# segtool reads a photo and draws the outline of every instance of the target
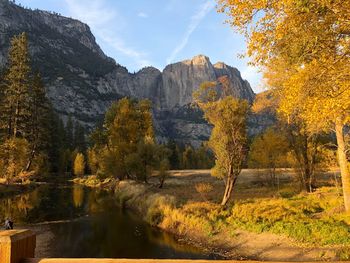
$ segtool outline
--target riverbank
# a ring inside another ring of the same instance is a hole
[[[298,193],[297,188],[288,171],[281,176],[281,185],[279,190],[273,189],[264,185],[260,174],[254,171],[244,171],[236,188],[234,195],[235,205],[223,210],[217,204],[220,199],[224,185],[221,181],[211,177],[207,171],[174,171],[166,182],[163,190],[156,187],[156,178],[150,180],[149,186],[131,181],[116,182],[112,180],[108,182],[101,182],[93,177],[74,180],[78,183],[93,186],[113,188],[120,205],[136,211],[145,221],[166,231],[175,234],[181,242],[189,243],[225,257],[235,259],[248,259],[278,261],[284,261],[345,260],[349,259],[350,233],[349,218],[342,213],[342,199],[340,195],[340,190],[335,187],[322,187],[316,192],[312,194]],[[205,193],[197,193],[198,184],[208,184],[212,190]],[[327,177],[322,184],[327,185]]]

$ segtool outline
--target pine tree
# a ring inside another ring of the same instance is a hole
[[[49,115],[49,123],[48,127],[50,138],[49,136],[49,140],[48,147],[49,145],[48,153],[48,157],[50,164],[50,170],[53,172],[58,172],[64,170],[64,169],[60,167],[60,162],[62,159],[61,155],[63,151],[61,150],[64,148],[65,142],[65,130],[64,123],[54,111],[51,107]]]
[[[29,84],[30,72],[28,43],[25,32],[11,39],[11,44],[8,56],[8,64],[1,81],[1,106],[0,129],[2,133],[2,147],[1,151],[3,155],[2,159],[3,163],[3,167],[1,174],[7,178],[12,178],[25,170],[26,166],[24,163],[30,159],[28,154],[30,147],[27,138],[30,132],[30,107]],[[21,154],[17,154],[17,149],[21,149]]]
[[[65,146],[67,149],[74,150],[74,128],[73,121],[71,116],[69,116],[66,124],[65,133],[66,134],[65,141]]]
[[[169,149],[171,153],[169,159],[170,165],[172,169],[179,169],[180,165],[179,151],[178,146],[177,146],[175,141],[170,139],[167,145],[168,150]]]
[[[55,113],[46,95],[44,84],[42,79],[39,73],[33,74],[30,65],[30,61],[27,38],[25,32],[11,39],[11,44],[8,56],[8,62],[6,68],[0,72],[0,143],[4,145],[15,145],[12,147],[3,148],[6,149],[16,149],[16,147],[28,147],[26,155],[21,155],[27,158],[25,166],[22,162],[10,162],[10,157],[2,162],[6,170],[10,164],[23,165],[20,167],[14,167],[13,171],[22,171],[32,175],[32,170],[37,170],[41,168],[38,162],[48,164],[42,161],[48,159],[52,170],[58,172],[60,163],[64,163],[65,170],[72,167],[70,160],[70,154],[73,149],[73,125],[71,117],[67,123],[67,133],[65,132],[63,124]],[[79,128],[76,135],[81,146],[78,148],[83,148],[84,142],[82,128]],[[3,156],[11,156],[10,152],[5,152]],[[70,149],[67,153],[66,149]]]
[[[6,127],[8,137],[24,137],[29,134],[28,127],[30,114],[29,107],[30,100],[29,93],[30,60],[29,57],[28,42],[25,32],[11,39],[11,46],[9,51],[8,64],[8,68],[5,75],[5,84],[3,106],[2,112],[3,120],[2,126]]]
[[[30,85],[30,105],[29,109],[30,113],[29,126],[29,133],[27,138],[30,143],[31,147],[31,155],[26,168],[27,172],[29,170],[31,165],[34,158],[38,153],[42,153],[46,154],[49,148],[50,134],[49,126],[50,124],[50,108],[51,106],[46,96],[45,88],[43,82],[39,73],[36,73],[32,79]]]
[[[208,169],[213,167],[214,165],[214,159],[212,155],[209,151],[209,150],[206,146],[202,144],[200,148],[198,148],[195,152],[196,159],[197,169]]]
[[[189,145],[187,145],[182,155],[182,160],[183,168],[186,169],[195,169],[196,167],[195,154],[193,148]]]
[[[6,83],[4,77],[4,70],[0,70],[0,112],[3,114],[0,114],[0,143],[3,143],[7,136],[7,118],[5,114],[4,113],[6,112],[5,101],[5,93]]]
[[[76,149],[80,152],[85,153],[86,151],[85,131],[84,128],[79,122],[75,122],[74,129],[74,148]]]

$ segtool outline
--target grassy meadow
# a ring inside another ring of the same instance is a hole
[[[151,177],[149,184],[145,184],[129,181],[116,182],[108,179],[102,182],[93,176],[83,179],[75,179],[76,183],[107,188],[114,187],[116,196],[122,206],[133,209],[143,217],[148,222],[153,225],[177,235],[180,240],[200,246],[229,258],[240,258],[270,260],[348,260],[350,256],[350,217],[345,214],[343,205],[342,192],[339,186],[339,175],[337,171],[319,174],[318,179],[317,190],[312,193],[303,192],[292,170],[284,170],[279,170],[279,185],[275,187],[269,186],[265,170],[244,170],[240,176],[230,202],[225,209],[219,205],[224,187],[223,181],[210,176],[210,170],[190,170],[172,171],[166,181],[163,189],[158,189],[157,184],[158,177]]]

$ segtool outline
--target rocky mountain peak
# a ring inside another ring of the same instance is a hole
[[[141,70],[136,73],[137,74],[143,74],[152,73],[150,74],[155,73],[161,73],[160,70],[154,67],[150,66],[146,67],[145,67],[141,69]]]
[[[184,63],[189,62],[194,65],[199,66],[205,66],[211,64],[209,57],[208,57],[204,55],[200,54],[196,56],[195,56],[190,60],[184,62]]]
[[[65,121],[69,115],[88,128],[92,128],[96,123],[102,119],[105,112],[112,102],[123,97],[146,98],[152,100],[156,132],[159,138],[164,140],[171,138],[183,143],[198,145],[209,137],[211,127],[204,121],[200,112],[196,111],[190,106],[193,92],[205,81],[215,81],[224,76],[229,84],[230,94],[251,102],[255,95],[247,81],[243,80],[238,70],[223,63],[212,64],[206,55],[198,55],[192,58],[166,66],[162,72],[153,67],[146,67],[135,73],[131,73],[124,67],[105,55],[97,43],[88,25],[77,20],[65,17],[55,13],[37,10],[26,9],[6,0],[0,0],[0,66],[6,64],[6,56],[11,37],[22,32],[27,32],[34,68],[39,69],[44,78],[48,94],[54,107]]]
[[[220,77],[227,76],[230,81],[232,90],[232,94],[236,95],[237,97],[244,98],[251,102],[254,98],[254,93],[249,85],[245,83],[237,69],[228,66],[223,63],[218,63],[213,66],[208,57],[203,55],[197,55],[191,59],[169,65],[164,69],[162,79],[163,77],[164,108],[181,107],[192,102],[192,95],[195,90],[198,89],[201,84],[206,81],[215,81]]]
[[[218,62],[213,65],[213,66],[218,69],[223,69],[228,67],[228,65],[223,62]]]

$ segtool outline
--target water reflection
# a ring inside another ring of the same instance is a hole
[[[84,190],[82,186],[78,185],[74,185],[73,188],[73,195],[72,193],[73,199],[73,203],[76,208],[79,208],[83,206],[84,198]]]
[[[3,220],[8,217],[13,219],[17,222],[25,222],[25,220],[29,213],[38,203],[39,198],[38,197],[38,192],[36,189],[35,191],[21,195],[16,196],[11,198],[0,199],[0,220],[4,221]]]
[[[150,227],[137,217],[120,209],[110,195],[104,191],[92,190],[76,185],[57,185],[47,184],[41,186],[32,192],[14,197],[0,200],[0,215],[1,219],[7,216],[11,217],[17,225],[32,229],[38,233],[38,256],[51,257],[95,257],[100,258],[104,257],[111,258],[182,258],[201,259],[216,258],[212,255],[208,255],[193,247],[178,243],[173,236]]]

